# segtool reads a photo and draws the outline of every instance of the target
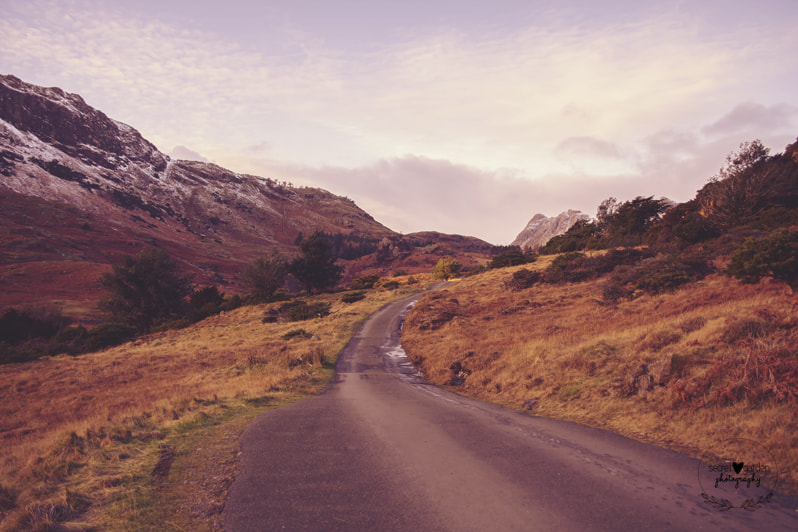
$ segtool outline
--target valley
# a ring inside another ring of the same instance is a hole
[[[481,447],[463,450],[472,437],[447,407],[429,406],[434,422],[423,422],[420,405],[396,417],[442,445],[425,455],[419,442],[390,419],[390,401],[414,403],[420,390],[470,408],[511,415],[517,427],[569,426],[566,421],[612,432],[608,438],[662,457],[678,451],[680,467],[698,458],[726,469],[753,463],[739,446],[741,440],[766,450],[778,497],[798,491],[798,141],[774,156],[758,141],[744,144],[689,202],[678,204],[651,196],[601,202],[595,218],[572,210],[552,218],[535,215],[511,246],[495,246],[474,237],[428,231],[403,235],[384,226],[349,199],[319,188],[294,186],[282,178],[239,174],[212,164],[170,159],[133,129],[90,107],[80,96],[0,75],[0,311],[58,317],[49,337],[0,338],[0,347],[12,354],[0,368],[0,530],[77,529],[218,529],[239,462],[239,437],[260,413],[320,394],[371,392],[355,411],[324,406],[361,432],[391,432],[402,445],[379,445],[413,462],[441,456],[491,455]],[[114,347],[68,352],[56,340],[109,326],[102,278],[130,257],[152,248],[163,251],[192,283],[181,313],[175,312]],[[393,301],[413,297],[457,271],[457,281],[419,296],[402,328],[401,345],[424,377],[413,388],[381,387],[384,336],[357,336],[363,323]],[[282,270],[275,289],[259,300],[245,278],[248,267],[265,254],[277,253],[288,262],[304,256],[303,242],[323,240],[324,260],[341,272],[330,286],[316,286]],[[459,472],[468,482],[490,477],[496,490],[503,484],[494,473],[527,446],[490,421],[477,430],[488,442],[498,430],[514,450],[482,461],[477,473]],[[766,495],[729,506],[707,495],[695,512],[758,510],[772,500]],[[428,480],[413,484],[450,505],[459,481]],[[446,523],[466,523],[454,510],[427,504],[424,511]],[[349,358],[362,341],[375,343],[360,367]],[[219,297],[208,307],[188,301],[205,288]],[[270,415],[292,432],[291,412]],[[303,303],[308,315],[294,319],[289,308]],[[514,527],[530,516],[521,511],[507,518]],[[593,465],[602,462],[600,451],[584,451]],[[590,518],[582,514],[568,525],[575,529]],[[427,522],[399,514],[397,523]],[[456,266],[436,278],[441,262]],[[344,442],[368,448],[368,438]],[[336,480],[344,500],[348,483]],[[365,381],[338,388],[344,379]],[[558,512],[545,516],[556,526]]]

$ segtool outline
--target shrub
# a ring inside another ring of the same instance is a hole
[[[0,341],[13,345],[25,340],[29,340],[37,338],[50,339],[62,328],[67,324],[67,320],[56,310],[30,311],[26,310],[18,311],[12,308],[6,311],[0,319]]]
[[[366,293],[363,291],[357,291],[353,292],[347,293],[341,297],[341,301],[345,303],[353,303],[361,300],[366,297]]]
[[[433,269],[432,273],[434,278],[438,279],[447,280],[458,275],[461,270],[461,265],[456,260],[446,257],[442,257],[438,262]]]
[[[520,269],[512,274],[511,278],[504,282],[506,288],[513,291],[520,291],[531,287],[541,279],[541,272],[524,269]]]
[[[288,321],[303,321],[319,317],[324,317],[330,313],[331,304],[324,302],[319,302],[310,304],[301,300],[296,300],[281,305],[280,311]]]
[[[288,332],[281,336],[283,340],[289,340],[293,338],[311,338],[312,334],[308,333],[303,329],[296,329]]]
[[[641,349],[653,351],[660,351],[662,348],[677,342],[681,339],[681,334],[675,331],[669,330],[663,330],[661,331],[657,331],[648,335],[640,345]]]
[[[378,274],[371,274],[359,277],[353,280],[350,285],[350,289],[357,290],[372,289],[376,284],[380,278]]]
[[[515,247],[515,248],[501,253],[493,257],[488,264],[488,269],[495,269],[525,264],[533,262],[537,259],[536,255],[532,252],[523,253],[519,247]]]
[[[575,223],[566,233],[552,237],[540,250],[540,254],[548,255],[552,254],[579,251],[590,249],[598,249],[604,247],[603,241],[599,227],[596,223],[582,220]]]
[[[721,339],[724,343],[731,344],[742,340],[749,339],[760,338],[765,336],[772,330],[772,326],[764,320],[757,318],[749,318],[734,321],[728,324],[722,332]]]
[[[625,296],[630,298],[636,290],[651,294],[657,294],[674,290],[684,284],[702,279],[713,269],[706,258],[700,254],[687,254],[683,253],[679,255],[668,255],[662,254],[642,260],[637,266],[624,265],[614,270],[609,282],[604,288],[605,300],[611,302]]]
[[[698,316],[698,317],[689,318],[684,320],[679,324],[679,327],[685,334],[699,330],[706,324],[706,319],[703,317]]]
[[[399,281],[393,280],[389,280],[391,281],[387,281],[381,285],[381,287],[387,290],[393,290],[399,287],[400,285]]]
[[[114,346],[128,341],[135,337],[137,330],[135,327],[125,324],[113,323],[107,323],[98,326],[89,331],[86,340],[86,348],[90,351],[94,351],[108,347]]]
[[[792,231],[784,229],[773,232],[765,238],[747,240],[733,255],[726,270],[726,274],[737,278],[744,283],[757,283],[761,277],[770,276],[786,282],[795,292],[798,288],[798,231]]]

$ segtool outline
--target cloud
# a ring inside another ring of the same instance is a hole
[[[289,165],[276,161],[259,160],[239,161],[251,173],[291,182],[297,185],[320,187],[351,198],[362,208],[391,229],[405,233],[428,230],[476,236],[495,244],[509,244],[536,212],[552,216],[571,208],[592,214],[600,202],[610,196],[627,199],[638,195],[627,191],[645,190],[636,178],[629,176],[606,176],[601,179],[585,174],[560,174],[533,181],[526,179],[517,172],[508,170],[490,171],[448,161],[409,154],[399,157],[379,160],[367,165],[353,168]]]
[[[766,24],[717,28],[703,26],[675,10],[640,16],[569,17],[551,3],[553,15],[480,33],[426,21],[422,30],[392,31],[394,39],[361,41],[353,25],[348,49],[338,49],[294,19],[285,26],[278,17],[265,17],[256,34],[244,37],[206,25],[207,32],[177,25],[177,18],[156,18],[158,11],[138,8],[125,12],[108,2],[32,0],[9,7],[0,20],[0,65],[27,81],[80,93],[89,104],[134,127],[158,146],[191,146],[193,151],[232,169],[317,186],[349,196],[390,227],[407,232],[426,229],[473,234],[497,243],[508,243],[537,211],[550,216],[573,207],[591,213],[608,195],[624,200],[639,195],[666,195],[679,201],[688,200],[740,142],[758,137],[777,150],[794,138],[795,105],[793,90],[770,94],[771,86],[796,87],[794,55],[782,53],[795,38]]]
[[[169,154],[173,159],[194,161],[203,162],[207,163],[209,160],[198,153],[189,149],[184,146],[175,146]]]
[[[712,124],[704,128],[703,132],[709,135],[727,134],[753,130],[765,132],[778,131],[794,128],[794,118],[798,113],[798,107],[784,103],[767,106],[753,102],[745,102],[738,105],[728,113]]]
[[[587,166],[596,174],[604,168],[611,167],[619,168],[624,166],[624,159],[621,148],[617,144],[601,139],[584,136],[567,138],[559,143],[554,150],[556,157],[567,164],[573,169],[584,170]]]

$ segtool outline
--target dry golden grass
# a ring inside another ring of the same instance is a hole
[[[0,366],[0,519],[0,530],[44,529],[55,523],[71,523],[72,528],[126,529],[124,522],[139,522],[153,503],[153,484],[166,475],[176,452],[173,435],[212,425],[222,420],[235,420],[234,412],[250,417],[256,411],[317,392],[331,381],[335,358],[366,317],[386,303],[421,288],[417,285],[392,291],[370,291],[366,299],[348,304],[340,302],[340,294],[314,297],[332,304],[330,316],[292,323],[262,323],[267,306],[245,307],[214,317],[184,329],[154,334],[102,352],[75,357],[59,356],[22,364]],[[301,328],[308,334],[284,338],[286,334]]]
[[[409,356],[420,363],[426,378],[460,393],[547,416],[571,420],[615,431],[637,439],[701,456],[720,441],[734,436],[754,439],[771,450],[784,476],[782,486],[794,492],[798,484],[798,298],[783,284],[768,281],[749,287],[719,274],[669,294],[641,297],[612,306],[601,304],[601,280],[556,286],[540,284],[514,293],[503,285],[518,268],[543,269],[548,261],[530,265],[491,271],[464,280],[447,290],[424,295],[408,316],[402,342]]]

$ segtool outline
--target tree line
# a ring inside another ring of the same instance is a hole
[[[100,308],[106,312],[108,321],[89,330],[82,326],[72,327],[59,312],[9,309],[0,317],[0,363],[20,362],[41,356],[63,353],[74,354],[96,350],[127,341],[139,334],[149,333],[156,327],[180,327],[199,321],[211,315],[243,305],[266,302],[287,296],[282,289],[289,274],[302,283],[308,293],[317,293],[336,285],[341,279],[343,272],[327,236],[319,231],[300,241],[298,256],[289,261],[277,252],[267,253],[252,262],[243,272],[242,281],[247,292],[243,298],[237,295],[227,297],[214,286],[196,287],[192,276],[181,273],[179,265],[164,249],[149,246],[134,256],[128,256],[99,278],[99,283],[109,293],[100,303]]]

